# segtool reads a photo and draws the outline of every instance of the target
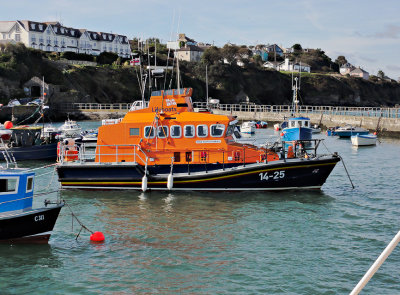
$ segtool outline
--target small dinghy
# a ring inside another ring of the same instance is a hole
[[[369,134],[363,135],[358,134],[356,135],[351,136],[351,139],[352,145],[357,146],[367,146],[376,145],[377,137],[377,136],[373,134]]]

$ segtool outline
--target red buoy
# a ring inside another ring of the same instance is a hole
[[[90,237],[90,241],[98,243],[104,242],[105,238],[103,233],[98,231],[94,232]]]
[[[4,127],[7,129],[9,129],[13,127],[13,123],[11,121],[7,121],[4,123]]]
[[[283,131],[280,135],[283,137],[284,135]]]

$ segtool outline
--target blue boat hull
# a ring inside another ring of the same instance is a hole
[[[369,131],[349,131],[345,130],[347,131],[335,131],[336,135],[342,138],[350,138],[351,136],[358,135],[365,135],[369,134]]]

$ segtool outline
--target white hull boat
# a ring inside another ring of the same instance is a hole
[[[352,145],[357,146],[363,146],[376,145],[377,137],[377,136],[373,134],[361,135],[357,135],[351,136],[351,139]]]
[[[241,133],[250,134],[254,134],[255,132],[256,127],[255,124],[257,124],[253,121],[249,121],[241,124],[240,131]]]

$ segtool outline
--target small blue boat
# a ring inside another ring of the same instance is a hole
[[[311,140],[312,138],[312,130],[310,122],[310,119],[305,117],[296,117],[294,118],[289,118],[288,121],[288,127],[284,128],[281,135],[282,141],[286,141],[307,140]]]
[[[61,200],[52,206],[48,206],[49,202],[45,201],[45,208],[32,209],[34,185],[34,173],[30,172],[26,169],[12,168],[8,168],[8,162],[6,168],[0,166],[0,243],[47,243],[49,239],[54,226],[60,211],[64,204]]]
[[[365,135],[369,134],[369,131],[363,128],[359,127],[354,127],[350,125],[345,125],[347,126],[337,128],[335,131],[335,134],[340,137],[343,138],[350,138],[351,136],[358,135]]]

